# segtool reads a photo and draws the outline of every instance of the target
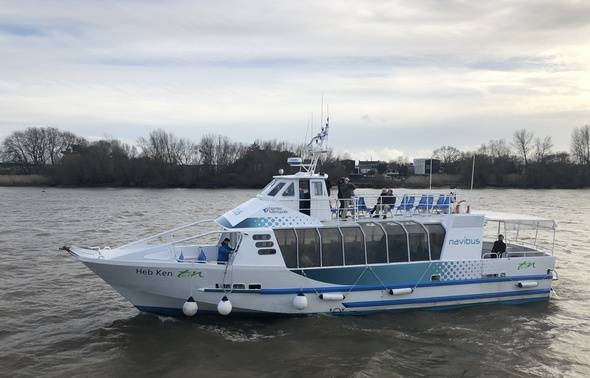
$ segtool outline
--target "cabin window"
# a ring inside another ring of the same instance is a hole
[[[237,290],[241,290],[245,289],[245,284],[233,284],[233,289]]]
[[[260,290],[261,288],[261,284],[249,284],[248,288],[251,290]]]
[[[297,240],[295,232],[293,229],[276,229],[275,232],[275,236],[280,248],[285,263],[288,268],[297,268]]]
[[[273,246],[273,242],[271,241],[264,241],[260,242],[256,242],[255,244],[256,248],[268,248]]]
[[[324,196],[323,185],[323,183],[322,182],[314,181],[312,182],[313,192],[313,196]]]
[[[262,190],[261,193],[266,193],[276,182],[276,180],[274,179],[266,185]]]
[[[387,233],[388,244],[389,262],[408,262],[408,249],[407,238],[406,233],[402,226],[396,223],[392,222],[388,222],[383,224],[384,227]]]
[[[366,263],[365,257],[364,244],[364,238],[360,227],[341,227],[340,229],[343,235],[344,246],[345,264],[348,265],[360,265]]]
[[[259,255],[272,255],[276,254],[276,250],[274,249],[259,249],[258,252]]]
[[[430,244],[431,260],[440,260],[440,258],[445,238],[445,231],[444,227],[440,224],[426,224],[425,226],[429,234]]]
[[[409,240],[410,254],[410,261],[429,261],[429,250],[428,239],[426,231],[420,224],[410,221],[402,222],[408,233]]]
[[[285,183],[283,182],[279,182],[269,191],[268,195],[270,196],[274,196],[284,187]]]
[[[317,231],[314,227],[313,229],[296,229],[297,234],[299,253],[299,268],[315,267],[320,266],[320,255],[319,236]]]
[[[253,240],[269,240],[271,239],[271,235],[269,234],[255,234],[252,236]]]
[[[322,250],[322,266],[340,266],[344,265],[343,262],[342,239],[340,232],[337,228],[320,228],[319,230],[321,238]]]
[[[290,183],[284,191],[283,190],[282,196],[285,197],[293,197],[295,193],[294,184],[295,183]]]
[[[365,235],[366,245],[367,263],[370,264],[387,263],[387,248],[385,232],[383,230],[378,224],[370,222],[368,223],[360,223]]]

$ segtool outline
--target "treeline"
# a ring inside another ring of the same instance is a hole
[[[222,135],[204,135],[198,143],[174,135],[163,130],[154,130],[146,138],[140,138],[134,146],[115,139],[91,141],[66,131],[48,127],[30,127],[23,131],[14,132],[4,139],[0,146],[0,173],[45,175],[54,185],[75,186],[185,187],[231,187],[258,188],[263,186],[281,169],[290,172],[285,163],[288,157],[300,155],[302,146],[276,141],[256,141],[251,144],[237,143]],[[569,188],[590,187],[590,125],[573,129],[570,152],[556,152],[550,136],[538,137],[525,129],[515,132],[511,141],[503,139],[489,141],[475,151],[463,151],[453,146],[444,146],[434,150],[433,157],[441,161],[443,173],[459,177],[459,186],[468,187],[471,179],[472,162],[475,155],[474,187]],[[413,167],[405,158],[395,162],[380,162],[374,178],[367,180],[367,185],[387,186],[404,185],[406,177],[412,175]],[[330,152],[320,165],[320,171],[328,173],[334,184],[339,177],[350,174],[354,168],[352,160],[339,158]],[[386,176],[386,172],[397,171],[397,179]]]
[[[53,184],[68,186],[119,186],[142,187],[233,187],[258,188],[268,183],[270,177],[277,174],[278,170],[285,167],[287,158],[295,155],[300,147],[283,142],[258,140],[249,145],[235,142],[222,135],[204,135],[198,144],[162,130],[153,130],[147,138],[140,138],[135,146],[113,139],[104,139],[92,142],[71,133],[52,128],[31,127],[23,131],[18,131],[5,138],[0,151],[2,160],[14,173],[31,174],[41,174],[51,177]],[[337,161],[330,156],[323,164],[323,169],[335,175],[342,173]]]
[[[571,147],[570,152],[555,152],[551,136],[537,137],[531,132],[524,129],[516,131],[510,142],[504,139],[492,140],[484,144],[476,151],[463,152],[452,146],[444,146],[437,149],[433,152],[433,157],[440,160],[445,173],[460,175],[462,181],[468,184],[471,179],[473,160],[475,155],[474,187],[555,188],[575,188],[590,187],[590,126],[586,125],[574,129],[571,136]]]

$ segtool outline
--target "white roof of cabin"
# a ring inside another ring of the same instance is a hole
[[[529,228],[556,229],[557,227],[557,222],[553,219],[546,218],[522,214],[488,211],[472,211],[471,214],[478,215],[483,215],[487,221],[494,221],[503,222]]]

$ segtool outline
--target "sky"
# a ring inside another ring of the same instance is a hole
[[[255,139],[279,139],[301,144],[309,130],[319,130],[322,99],[330,107],[330,146],[337,152],[358,159],[394,159],[400,156],[427,157],[438,146],[449,145],[471,150],[490,139],[510,139],[515,130],[525,128],[539,136],[552,135],[556,150],[569,150],[571,129],[590,123],[590,1],[394,1],[353,1],[349,0],[297,1],[23,1],[3,1],[0,10],[0,139],[27,126],[54,126],[91,139],[107,136],[133,142],[158,127],[197,142],[204,134],[219,133],[248,144]]]

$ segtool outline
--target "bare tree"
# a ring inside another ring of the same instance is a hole
[[[525,129],[522,129],[515,132],[513,136],[513,144],[519,154],[523,159],[526,170],[529,161],[529,157],[532,151],[533,133],[529,132]]]
[[[572,137],[571,148],[572,156],[578,163],[586,165],[590,165],[590,125],[586,125],[579,128],[575,128],[572,133]]]
[[[24,132],[18,131],[13,133],[9,136],[4,139],[3,144],[3,157],[4,161],[14,163],[19,165],[24,172],[29,173],[31,170],[29,156],[27,152],[26,145],[27,144]]]
[[[147,139],[143,138],[139,138],[138,143],[144,156],[159,162],[175,165],[178,164],[190,164],[193,159],[193,154],[195,150],[193,143],[187,139],[179,138],[172,134],[160,129],[151,131]]]
[[[25,172],[30,173],[33,167],[38,170],[49,164],[54,165],[58,163],[63,156],[63,152],[70,148],[75,144],[84,144],[85,140],[68,132],[63,132],[55,128],[30,127],[22,131],[14,132],[3,141],[4,159],[9,162],[19,164]]]
[[[538,136],[535,140],[535,151],[534,153],[536,161],[543,163],[545,162],[547,158],[551,153],[551,149],[553,148],[553,144],[551,136],[546,136],[542,141]]]
[[[207,166],[213,166],[215,162],[215,135],[204,135],[201,139],[198,150],[199,150],[200,160],[201,164]]]
[[[456,148],[452,146],[443,146],[433,151],[433,158],[441,160],[444,165],[448,165],[457,162],[462,156],[461,151]]]

